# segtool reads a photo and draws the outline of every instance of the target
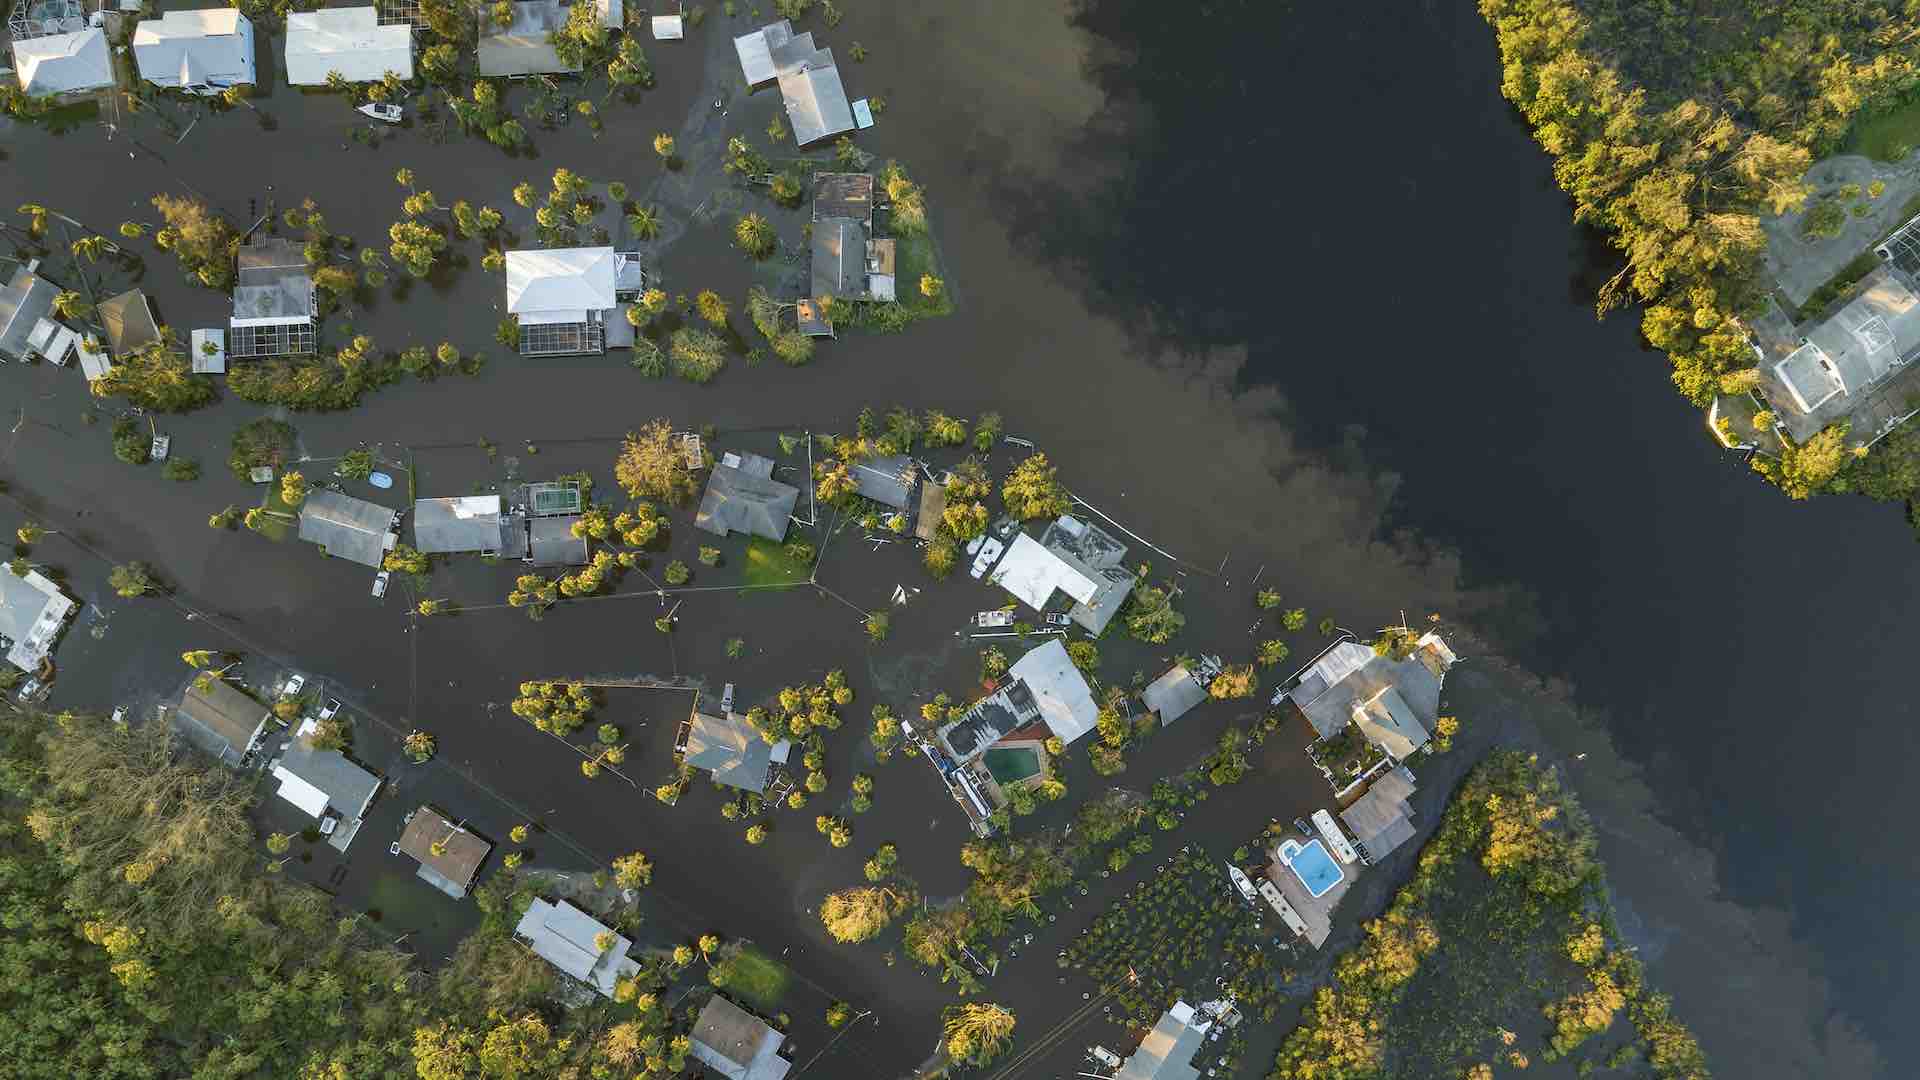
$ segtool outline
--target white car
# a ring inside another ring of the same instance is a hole
[[[981,628],[993,628],[1010,626],[1014,623],[1013,611],[1002,609],[1000,610],[986,611],[976,614],[973,621],[975,626]]]
[[[318,719],[322,721],[330,719],[339,712],[342,706],[338,700],[329,698],[325,703],[323,707],[318,714]]]
[[[376,598],[382,598],[386,592],[391,572],[383,569],[377,573],[372,586],[371,595]]]
[[[1005,549],[1004,544],[997,538],[988,538],[973,562],[970,571],[971,577],[978,579],[983,577],[998,559]]]
[[[287,679],[282,692],[282,696],[289,697],[295,696],[304,688],[305,678],[303,674],[295,673]]]

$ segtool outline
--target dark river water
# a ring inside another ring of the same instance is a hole
[[[709,388],[644,381],[616,358],[521,362],[491,343],[501,283],[473,266],[396,296],[362,297],[350,320],[388,347],[447,339],[494,357],[481,377],[384,389],[352,413],[296,418],[305,451],[331,457],[360,442],[444,446],[419,460],[422,494],[457,494],[489,469],[475,441],[521,448],[525,473],[602,468],[619,433],[656,414],[739,429],[841,428],[860,404],[1002,410],[1012,431],[1040,439],[1084,497],[1240,591],[1255,572],[1294,602],[1361,628],[1437,612],[1485,647],[1461,677],[1459,711],[1560,760],[1599,819],[1628,929],[1726,1076],[1876,1076],[1912,1054],[1920,858],[1892,818],[1916,742],[1911,686],[1898,675],[1920,564],[1898,510],[1850,499],[1791,505],[1718,452],[1624,315],[1596,324],[1588,301],[1611,255],[1570,221],[1544,159],[1502,99],[1492,35],[1468,4],[931,1],[856,5],[828,42],[867,46],[848,82],[889,102],[865,146],[905,162],[927,187],[958,316],[898,338],[847,337],[806,369],[734,366]],[[691,914],[770,935],[856,872],[860,854],[756,854],[771,906],[740,897],[694,833],[668,840],[642,794],[616,814],[581,804],[571,766],[500,708],[517,679],[572,672],[703,672],[726,635],[766,642],[734,680],[847,663],[861,691],[904,704],[968,663],[935,626],[866,661],[852,613],[811,595],[703,623],[663,644],[642,618],[553,616],[543,627],[481,613],[410,629],[396,607],[368,610],[364,574],[298,547],[205,530],[206,514],[253,495],[219,469],[228,433],[257,410],[236,400],[166,424],[209,477],[178,488],[115,463],[70,370],[0,369],[0,401],[14,425],[0,463],[20,497],[109,559],[146,558],[256,649],[336,679],[355,708],[474,735],[448,755],[514,810],[549,811],[597,858],[639,845],[708,895]],[[280,91],[259,101],[274,130],[241,113],[207,118],[178,144],[148,122],[110,141],[92,125],[59,137],[17,128],[0,134],[0,200],[42,202],[106,231],[160,190],[198,190],[233,218],[313,194],[336,229],[373,241],[399,213],[401,164],[441,196],[507,205],[507,188],[560,166],[648,191],[668,217],[668,286],[743,297],[751,270],[723,244],[732,192],[706,198],[696,147],[765,124],[769,95],[711,107],[730,80],[723,41],[697,38],[651,49],[660,83],[638,107],[608,106],[608,133],[535,132],[536,157],[514,160],[472,140],[427,147],[411,132],[375,152],[350,143],[344,105]],[[71,632],[62,650],[64,705],[178,690],[181,628],[103,591],[72,551],[74,582],[113,633]],[[187,287],[151,252],[146,286],[174,326],[216,325],[224,298]],[[922,887],[955,890],[958,825],[946,807]],[[435,582],[464,603],[498,602],[501,577],[471,563]],[[842,950],[808,976],[878,984],[889,971]],[[662,180],[647,139],[677,131],[695,167]],[[1245,631],[1239,608],[1194,622],[1194,647]],[[843,583],[859,604],[880,604],[894,579]],[[631,719],[662,728],[672,713],[635,704]]]

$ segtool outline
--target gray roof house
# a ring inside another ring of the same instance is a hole
[[[281,784],[275,793],[317,820],[329,846],[346,852],[382,782],[380,778],[333,749],[317,749],[311,744],[319,722],[310,718],[303,721],[270,772]]]
[[[870,173],[835,173],[819,172],[813,176],[814,194],[812,208],[813,220],[817,223],[825,220],[837,218],[852,220],[871,230],[873,224],[875,179]]]
[[[7,661],[23,671],[34,672],[42,667],[67,620],[76,609],[76,602],[65,595],[53,581],[35,569],[20,577],[0,568],[0,648],[5,648]]]
[[[513,529],[525,530],[524,518],[503,513],[501,496],[494,494],[416,500],[412,516],[416,549],[426,554],[441,554],[475,552],[486,553],[500,552],[510,544],[505,535]]]
[[[722,716],[696,712],[692,715],[682,752],[682,760],[686,765],[708,771],[715,782],[759,794],[767,789],[776,747],[767,743],[742,715],[730,712]]]
[[[316,289],[301,244],[285,238],[259,237],[239,247],[237,254],[237,276],[226,347],[229,359],[311,354],[316,351],[315,322],[318,310]]]
[[[387,507],[327,489],[311,490],[299,512],[299,539],[320,545],[328,555],[375,568],[381,567],[385,553],[395,545],[396,538],[392,530],[396,513]]]
[[[830,49],[816,48],[811,33],[793,34],[790,21],[784,19],[733,39],[745,83],[751,88],[777,79],[798,146],[803,146],[856,128],[853,114]]]
[[[1183,1001],[1177,1001],[1159,1020],[1112,1080],[1198,1080],[1199,1072],[1192,1064],[1193,1057],[1201,1048],[1210,1023],[1198,1017],[1195,1010]]]
[[[908,507],[915,478],[915,467],[911,459],[905,455],[892,455],[852,463],[850,470],[859,495],[903,512]]]
[[[148,299],[140,289],[133,289],[102,301],[96,311],[105,330],[107,342],[114,356],[124,356],[144,346],[161,340],[160,329],[152,313]]]
[[[1443,679],[1457,657],[1437,634],[1427,633],[1417,640],[1404,660],[1377,654],[1371,647],[1350,641],[1336,642],[1302,672],[1296,684],[1274,695],[1275,705],[1284,697],[1296,704],[1320,738],[1334,735],[1355,723],[1372,743],[1398,761],[1428,743],[1433,722],[1438,718]]]
[[[860,301],[872,300],[889,301],[896,299],[895,241],[889,238],[873,239],[866,225],[848,218],[830,218],[816,222],[812,230],[810,294],[812,298],[829,297]]]
[[[1101,634],[1123,606],[1137,579],[1123,564],[1127,548],[1095,525],[1064,515],[1048,526],[1038,541],[1024,533],[1018,534],[988,579],[1002,587],[1035,611],[1045,611],[1055,591],[1065,592],[1074,602],[1068,617],[1093,635]]]
[[[690,1034],[691,1054],[710,1070],[730,1080],[782,1080],[792,1064],[778,1055],[786,1038],[784,1034],[727,999],[715,994],[703,1009]]]
[[[56,285],[25,267],[16,267],[7,285],[0,289],[0,359],[23,361],[27,359],[30,338],[39,322],[52,314],[54,299],[60,290]]]
[[[1177,664],[1146,687],[1141,696],[1147,708],[1158,716],[1164,728],[1207,699],[1208,688],[1183,665]]]
[[[1415,836],[1416,831],[1408,803],[1415,790],[1414,776],[1404,765],[1380,775],[1365,794],[1339,815],[1353,836],[1356,844],[1372,861],[1378,861]]]
[[[514,77],[544,74],[576,73],[583,69],[563,62],[551,40],[552,33],[563,28],[567,21],[568,9],[555,0],[523,0],[513,3],[513,21],[508,27],[479,37],[477,44],[478,73],[487,77]],[[492,31],[494,25],[489,22],[483,27]]]
[[[257,743],[271,715],[267,707],[234,686],[216,678],[203,690],[195,682],[189,684],[171,715],[172,726],[186,741],[228,765],[237,765]]]
[[[535,898],[516,926],[515,933],[534,953],[564,973],[586,984],[608,998],[613,998],[618,979],[638,974],[640,964],[627,955],[632,941],[564,900],[552,902]],[[598,938],[601,933],[612,933],[612,946],[602,951],[598,946]]]
[[[799,493],[798,487],[772,479],[774,461],[759,455],[728,452],[712,469],[706,490],[695,519],[697,528],[723,536],[740,531],[777,542],[784,540]]]

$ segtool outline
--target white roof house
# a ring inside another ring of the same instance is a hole
[[[1092,599],[1098,588],[1098,583],[1026,533],[1020,533],[989,578],[1034,610],[1044,610],[1056,590],[1065,592],[1076,601],[1084,603]]]
[[[114,80],[108,43],[102,29],[90,28],[79,32],[16,40],[11,43],[14,69],[21,89],[30,96],[48,96],[89,91],[113,85]]]
[[[142,21],[137,26],[133,40],[134,55],[142,78],[155,85],[205,95],[217,94],[228,87],[256,82],[252,25],[246,17],[231,7],[167,12],[159,19]]]
[[[1054,735],[1069,744],[1088,733],[1096,726],[1099,710],[1093,699],[1091,689],[1082,674],[1074,665],[1062,641],[1056,637],[1028,652],[1009,668],[1009,675],[1025,684],[1032,696],[1042,719]]]
[[[296,730],[294,737],[270,772],[280,783],[275,794],[316,819],[337,819],[332,830],[325,830],[328,845],[344,852],[357,832],[368,808],[382,783],[381,778],[369,772],[337,750],[316,748],[311,742],[318,729],[318,721],[308,717]]]
[[[57,585],[35,569],[22,577],[0,569],[0,646],[6,649],[6,659],[16,667],[29,672],[37,670],[46,659],[66,622],[76,608],[75,601],[61,593]]]
[[[1044,611],[1056,589],[1075,601],[1068,616],[1090,633],[1100,635],[1118,612],[1135,584],[1133,573],[1122,566],[1127,548],[1100,529],[1069,516],[1062,516],[1049,526],[1038,541],[1024,533],[1019,534],[989,578],[1035,611]]]
[[[1201,1048],[1211,1023],[1198,1015],[1193,1007],[1179,1000],[1164,1014],[1115,1076],[1113,1080],[1196,1080],[1200,1073],[1191,1062]]]
[[[568,975],[589,985],[608,998],[613,997],[618,979],[636,974],[640,965],[626,954],[633,942],[564,900],[553,902],[535,898],[516,926],[515,933],[539,956]],[[601,933],[612,934],[611,946],[603,950],[598,947],[598,938]]]
[[[376,8],[369,6],[288,13],[286,20],[286,75],[291,85],[325,85],[329,74],[336,72],[351,83],[380,81],[390,72],[401,79],[411,79],[413,71],[411,24],[379,25]]]
[[[507,309],[524,325],[530,323],[583,321],[589,312],[603,312],[615,308],[616,266],[614,248],[608,247],[507,251],[505,261]]]

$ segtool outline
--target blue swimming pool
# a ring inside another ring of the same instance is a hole
[[[1312,897],[1319,898],[1344,879],[1343,871],[1328,853],[1320,840],[1314,839],[1303,846],[1292,840],[1285,841],[1280,848],[1281,857],[1290,867]]]

